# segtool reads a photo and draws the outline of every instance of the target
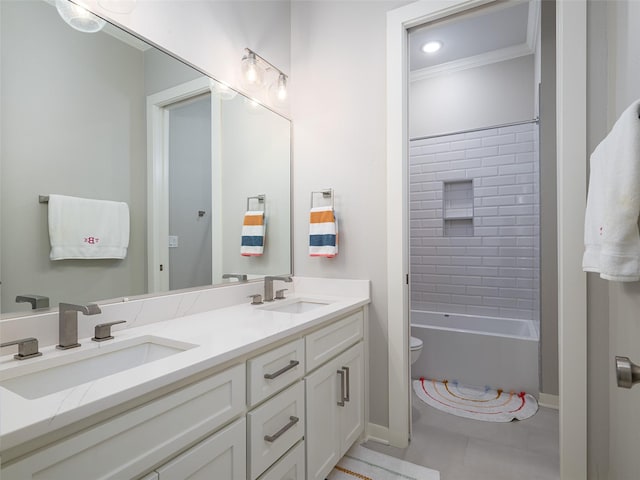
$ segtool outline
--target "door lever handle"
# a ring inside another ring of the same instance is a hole
[[[616,379],[618,387],[628,389],[633,387],[636,383],[640,383],[640,366],[632,363],[628,357],[615,356]]]

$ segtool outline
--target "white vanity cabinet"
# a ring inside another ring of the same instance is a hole
[[[214,431],[244,412],[246,403],[245,364],[240,364],[149,402],[57,442],[2,468],[2,480],[66,480],[78,478],[107,479],[125,479],[138,478],[152,469],[156,465],[172,457],[183,449]]]
[[[109,480],[211,480],[323,480],[350,446],[357,440],[364,430],[364,337],[364,309],[360,307],[325,318],[324,322],[282,337],[275,348],[265,344],[258,350],[248,350],[227,362],[228,367],[213,366],[208,378],[201,371],[197,380],[161,396],[135,399],[128,410],[124,404],[120,414],[56,440],[37,450],[14,457],[2,465],[1,480],[66,480],[78,478]]]
[[[157,477],[148,477],[159,480],[202,480],[206,479],[225,480],[237,480],[246,478],[246,443],[245,439],[246,433],[246,420],[242,418],[196,445],[174,459],[155,470]]]
[[[364,429],[364,345],[362,339],[362,327],[363,319],[362,311],[307,337],[307,345],[321,337],[325,345],[331,349],[339,342],[344,350],[348,345],[340,341],[329,341],[338,332],[346,332],[361,331],[360,335],[349,336],[358,342],[305,377],[305,393],[307,412],[307,419],[305,443],[307,452],[306,459],[307,480],[324,480],[335,465],[362,433]]]

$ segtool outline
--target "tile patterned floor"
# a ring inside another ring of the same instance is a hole
[[[405,450],[372,442],[365,443],[365,447],[440,471],[441,480],[559,480],[559,453],[558,410],[541,407],[533,417],[519,422],[501,423],[486,422],[462,418],[439,411],[425,404],[413,394],[413,435],[411,443]]]

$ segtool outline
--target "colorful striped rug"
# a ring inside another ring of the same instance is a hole
[[[407,462],[366,448],[355,444],[345,455],[334,468],[326,480],[440,480],[440,475],[438,471]]]
[[[454,381],[438,381],[421,378],[413,381],[414,390],[419,398],[436,409],[459,416],[479,420],[495,422],[509,422],[513,420],[522,420],[530,417],[535,414],[538,408],[538,404],[534,396],[523,392],[505,392],[501,390],[495,390],[488,387],[475,387],[462,385]]]

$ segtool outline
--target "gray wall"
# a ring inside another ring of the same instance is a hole
[[[386,82],[386,12],[409,2],[405,1],[310,1],[291,3],[291,48],[292,76],[291,109],[295,124],[294,145],[294,262],[296,274],[309,276],[370,279],[372,300],[369,311],[370,357],[369,361],[370,377],[369,393],[371,422],[383,426],[388,426],[387,285],[386,254]],[[337,214],[340,220],[340,254],[334,259],[308,257],[308,212],[310,191],[334,188]]]
[[[534,118],[534,55],[528,55],[514,59],[436,76],[410,83],[409,130],[410,138],[447,133],[451,133],[467,129],[480,128],[512,122],[530,120]]]
[[[52,306],[61,301],[81,302],[145,292],[146,198],[145,113],[142,53],[104,34],[86,35],[72,29],[61,20],[53,7],[43,2],[24,2],[2,1],[1,33],[2,191],[1,207],[2,231],[2,307],[14,311],[21,308],[12,302],[17,294],[33,293],[51,296]],[[123,260],[77,260],[49,261],[47,206],[38,203],[38,195],[50,193],[126,202],[131,209],[131,231],[127,258]]]

